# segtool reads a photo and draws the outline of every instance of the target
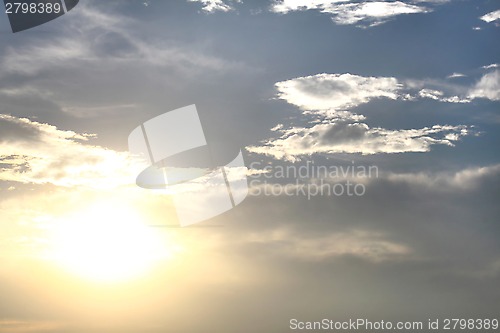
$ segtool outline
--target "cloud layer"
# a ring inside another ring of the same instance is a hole
[[[464,136],[471,134],[470,128],[463,125],[433,125],[428,127],[412,129],[388,129],[380,127],[371,127],[365,122],[366,116],[353,113],[352,109],[376,99],[399,100],[409,102],[419,99],[429,99],[451,103],[466,103],[475,98],[485,98],[496,101],[498,90],[496,86],[499,81],[497,71],[484,75],[478,83],[469,88],[462,87],[464,97],[454,96],[446,96],[442,91],[425,88],[426,82],[401,81],[393,77],[366,77],[350,74],[321,74],[305,77],[301,77],[277,83],[278,97],[300,108],[304,114],[309,116],[309,123],[305,125],[286,127],[282,125],[273,129],[280,135],[276,138],[265,141],[262,145],[248,148],[252,152],[292,161],[315,154],[358,153],[367,155],[383,153],[426,152],[434,145],[445,145],[452,146]]]

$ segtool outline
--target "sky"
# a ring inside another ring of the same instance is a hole
[[[451,318],[498,319],[500,271],[500,153],[500,3],[496,0],[253,0],[82,0],[74,9],[59,18],[29,30],[12,34],[7,15],[0,13],[0,332],[92,333],[97,332],[290,332],[290,319],[301,321],[365,319],[376,321],[422,321]],[[249,196],[232,210],[192,227],[179,228],[173,192],[142,189],[134,184],[143,167],[128,150],[128,136],[137,126],[161,114],[195,103],[216,164],[225,166],[241,149],[247,168]]]

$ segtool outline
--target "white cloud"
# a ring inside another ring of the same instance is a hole
[[[402,87],[396,79],[391,77],[364,77],[347,73],[348,74],[320,74],[312,76],[298,78],[277,83],[278,97],[305,110],[328,110],[333,109],[337,111],[348,109],[366,103],[375,98],[383,98],[396,99],[398,96],[398,92]]]
[[[63,187],[82,186],[97,188],[110,188],[124,186],[134,183],[133,175],[135,171],[143,168],[128,153],[115,151],[87,143],[94,135],[77,133],[58,129],[54,126],[40,123],[24,118],[19,118],[7,115],[0,115],[0,126],[4,129],[0,135],[0,179],[13,182],[43,184],[48,183]]]
[[[300,160],[302,157],[317,154],[356,153],[365,154],[419,152],[428,152],[432,145],[444,145],[453,146],[455,142],[471,133],[466,126],[437,125],[414,129],[387,129],[380,127],[371,127],[364,122],[366,116],[356,114],[348,110],[375,99],[384,98],[394,100],[398,99],[408,101],[418,98],[429,98],[443,102],[464,103],[470,101],[457,96],[447,97],[442,91],[425,88],[420,90],[415,98],[405,91],[417,88],[421,83],[413,84],[401,83],[394,77],[366,77],[350,74],[320,74],[312,76],[301,77],[277,83],[278,97],[302,109],[305,115],[309,115],[312,119],[305,125],[290,127],[280,126],[273,128],[279,136],[264,142],[260,145],[247,148],[252,152],[290,161]]]
[[[480,17],[480,19],[488,23],[490,23],[496,21],[500,19],[500,10],[496,10],[496,11],[491,12]]]
[[[373,26],[383,23],[396,16],[407,14],[424,13],[431,11],[430,9],[418,4],[410,4],[400,1],[363,1],[356,3],[349,3],[345,0],[315,0],[311,1],[301,0],[281,0],[275,2],[272,7],[272,11],[279,13],[287,13],[293,11],[300,11],[313,9],[331,15],[334,22],[343,25],[363,23]],[[447,1],[418,1],[414,2],[425,2],[431,4],[440,4]]]
[[[444,93],[441,91],[429,89],[423,89],[419,91],[419,96],[424,98],[428,98],[436,100],[440,100]]]
[[[279,0],[274,3],[272,7],[272,11],[279,13],[287,13],[291,11],[297,11],[315,9],[319,9],[321,10],[336,3],[346,2],[343,0],[312,0],[308,1],[304,0]]]
[[[423,89],[418,92],[419,97],[431,99],[442,102],[455,103],[469,103],[471,99],[465,98],[461,98],[458,96],[454,96],[448,97],[444,96],[444,92],[437,90],[429,89],[425,88],[427,89]]]
[[[407,91],[409,96],[408,100],[414,100],[418,98],[426,98],[448,103],[468,103],[475,99],[480,98],[487,99],[491,101],[496,101],[500,100],[500,70],[494,70],[482,75],[476,83],[472,85],[459,84],[437,79],[425,79],[417,80],[407,79],[401,82],[404,91]],[[498,63],[480,67],[487,70],[498,68]],[[447,78],[463,77],[466,74],[455,73]],[[419,90],[415,96],[413,90]]]
[[[416,129],[407,129],[393,130],[381,128],[371,128],[365,123],[332,122],[327,124],[318,124],[311,127],[297,127],[281,130],[281,134],[278,138],[265,141],[262,145],[248,148],[250,152],[271,156],[277,159],[282,159],[290,161],[297,161],[303,157],[315,154],[358,153],[365,155],[385,153],[428,152],[432,145],[444,145],[453,146],[455,141],[470,133],[465,126],[438,125]]]
[[[468,98],[462,98],[458,96],[452,96],[450,97],[445,97],[439,100],[442,102],[455,103],[469,103],[471,100]]]
[[[343,4],[329,10],[325,11],[334,15],[332,18],[335,23],[344,25],[351,24],[355,24],[362,21],[366,21],[370,23],[370,25],[375,25],[383,23],[388,19],[400,15],[405,14],[424,13],[429,11],[425,8],[397,1],[395,2],[380,2],[368,2],[356,4]]]
[[[237,0],[235,1],[230,1],[232,0],[227,1],[219,0],[187,0],[190,2],[198,2],[202,4],[203,5],[202,9],[207,12],[212,12],[221,11],[226,12],[234,9],[232,2],[242,2]]]
[[[482,66],[483,69],[487,69],[498,68],[499,66],[499,64],[495,63],[496,64],[491,64],[486,66]]]
[[[491,73],[484,76],[477,85],[470,87],[441,80],[426,79],[422,80],[399,80],[393,77],[365,77],[348,73],[344,74],[322,74],[296,78],[276,83],[277,96],[298,107],[308,113],[321,114],[326,117],[330,114],[335,114],[335,118],[339,117],[339,112],[347,110],[380,98],[387,98],[393,100],[415,101],[421,98],[425,98],[447,103],[468,103],[475,98],[488,98],[494,101],[498,88],[498,77]],[[455,73],[451,77],[463,77],[465,74]],[[349,112],[349,119],[354,115]],[[492,68],[493,64],[487,67]]]
[[[469,90],[469,98],[483,98],[488,99],[494,101],[500,101],[500,70],[496,70],[486,74]]]

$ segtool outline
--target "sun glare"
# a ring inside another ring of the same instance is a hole
[[[53,258],[66,269],[82,277],[99,281],[120,281],[132,279],[145,274],[156,263],[169,257],[171,253],[168,249],[165,238],[161,239],[157,230],[149,228],[142,223],[140,213],[131,208],[122,205],[101,203],[94,205],[58,222],[53,231]]]

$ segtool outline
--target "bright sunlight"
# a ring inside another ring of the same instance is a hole
[[[59,221],[54,227],[52,235],[52,257],[67,270],[81,277],[101,282],[113,282],[133,279],[145,274],[158,261],[169,258],[171,253],[166,243],[166,237],[157,230],[145,226],[141,221],[141,214],[132,208],[116,203],[99,203]]]

